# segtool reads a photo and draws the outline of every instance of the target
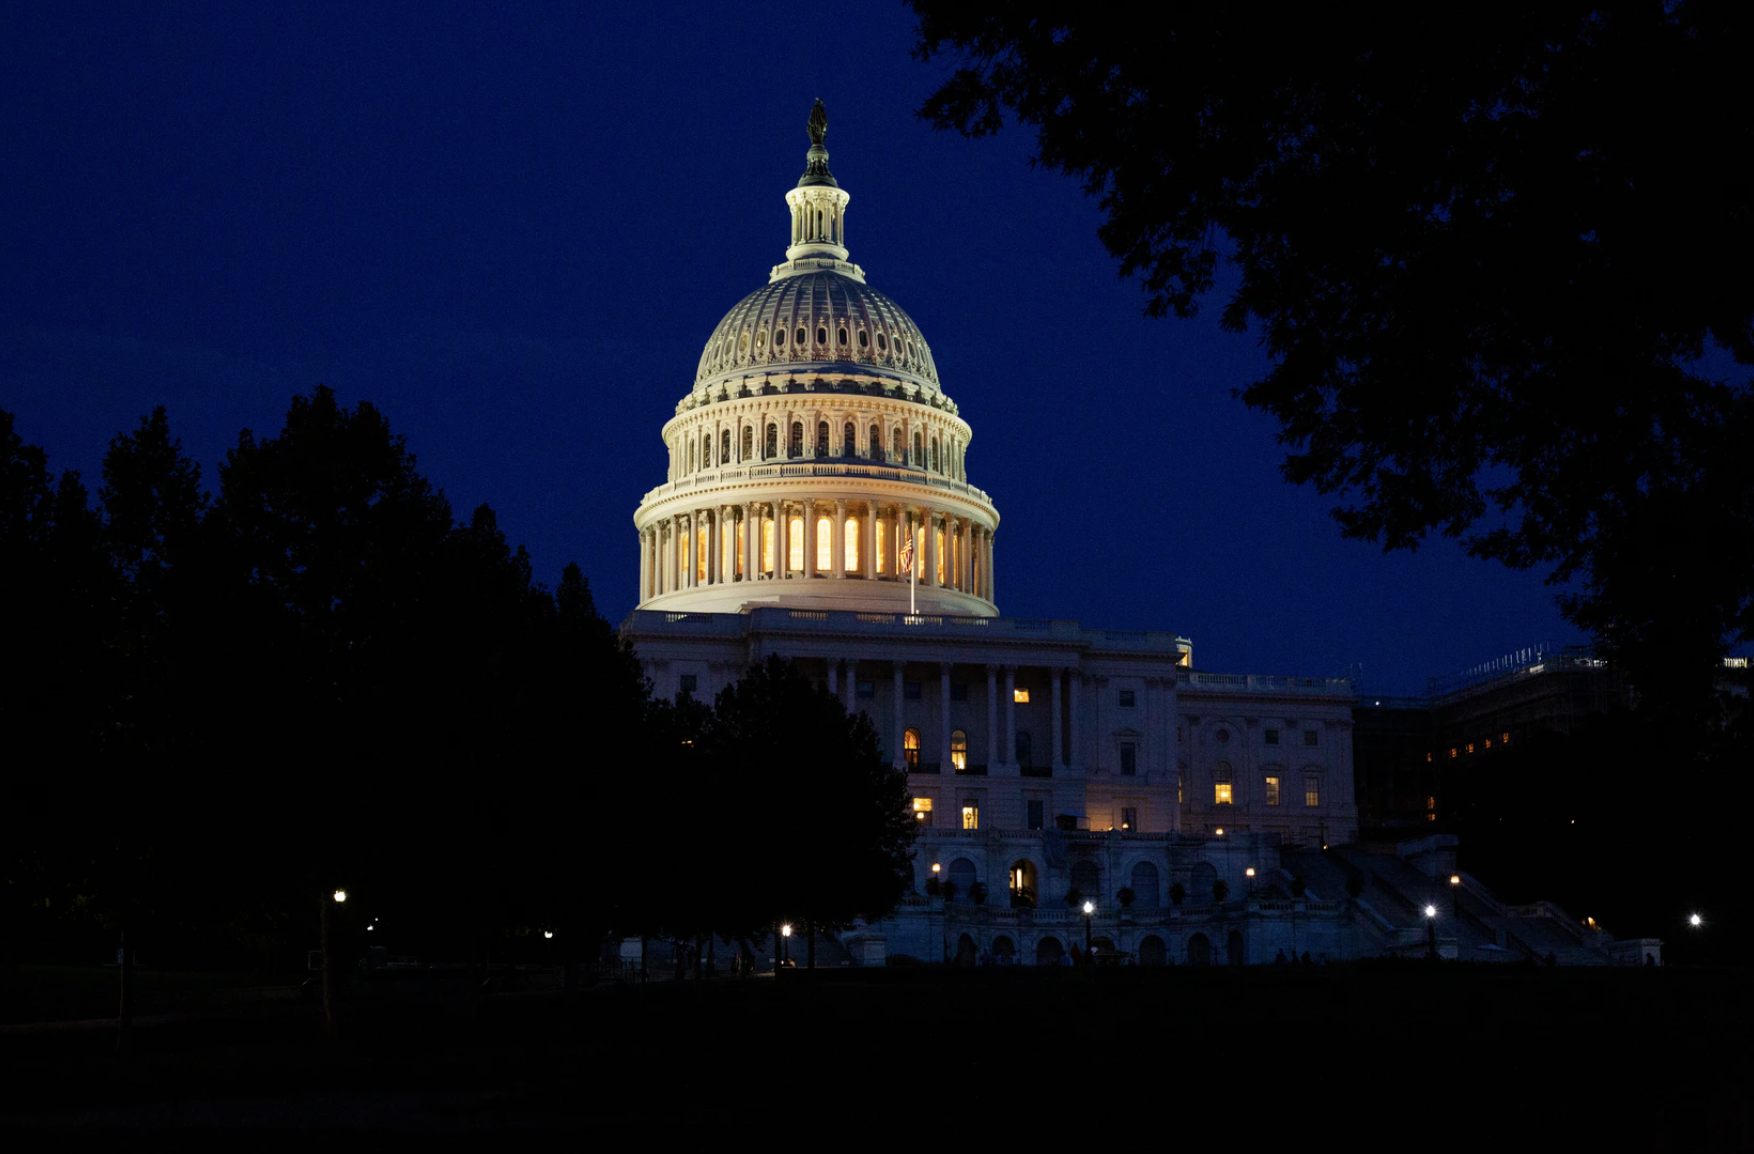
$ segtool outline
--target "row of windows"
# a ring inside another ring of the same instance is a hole
[[[1447,752],[1447,756],[1452,759],[1457,758],[1465,748],[1465,754],[1474,754],[1477,750],[1482,751],[1491,750],[1494,746],[1494,738],[1488,737],[1478,742],[1467,742],[1464,747],[1451,747]],[[1508,731],[1502,733],[1497,740],[1499,745],[1506,746],[1511,743],[1511,735]],[[1426,760],[1430,763],[1433,759],[1432,753],[1427,753]]]
[[[896,337],[893,343],[895,352],[911,360],[914,355],[914,347],[909,337]],[[845,326],[837,326],[834,332],[834,344],[843,349],[850,347],[854,337]],[[791,335],[794,346],[808,345],[811,331],[807,325],[799,325]],[[827,347],[830,343],[830,330],[826,325],[818,324],[814,330],[816,346]],[[772,336],[772,344],[776,350],[785,348],[788,340],[788,329],[776,326]],[[875,334],[876,351],[887,355],[891,349],[891,341],[886,333],[880,331]],[[765,351],[768,341],[768,332],[765,327],[755,331],[753,345],[758,352]],[[871,333],[862,328],[857,331],[856,341],[861,350],[869,350],[872,343]],[[737,338],[736,347],[739,352],[748,353],[751,343],[750,335],[746,330]],[[720,348],[720,358],[729,357],[732,347],[732,338],[727,334]]]
[[[1263,730],[1265,744],[1271,746],[1281,746],[1281,731],[1277,728],[1267,728]],[[1306,746],[1319,746],[1319,731],[1315,729],[1303,729],[1302,734],[1302,744]],[[1231,732],[1226,728],[1220,728],[1215,731],[1214,738],[1220,744],[1227,744],[1231,738]],[[1178,726],[1178,741],[1181,741],[1181,730]]]
[[[889,450],[885,455],[881,425],[871,423],[861,454],[857,426],[850,421],[843,426],[839,456],[846,458],[864,457],[874,460],[910,464],[943,474],[962,477],[960,447],[955,438],[928,437],[918,430],[913,433],[910,454],[899,427],[892,429]],[[682,450],[678,447],[678,463],[687,473],[733,462],[732,430],[720,430],[716,453],[712,432],[702,433],[697,440],[691,436],[687,446],[685,463],[681,458]],[[803,458],[806,454],[804,421],[792,421],[786,458]],[[831,457],[830,424],[822,420],[818,424],[811,455],[820,458]],[[779,423],[767,424],[762,459],[779,458]],[[753,460],[754,426],[744,426],[739,443],[741,461]]]
[[[1214,771],[1214,805],[1229,805],[1234,803],[1234,786],[1231,767],[1221,762]],[[1281,793],[1283,778],[1278,774],[1264,776],[1264,791],[1265,805],[1276,808],[1282,804]],[[1304,806],[1309,807],[1319,807],[1321,803],[1320,774],[1304,774]],[[1178,776],[1178,801],[1182,800],[1182,783]]]

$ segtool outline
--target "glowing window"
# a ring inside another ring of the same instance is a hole
[[[912,807],[915,820],[920,824],[930,826],[932,822],[933,799],[925,797],[914,797],[912,801]]]
[[[801,517],[787,516],[788,535],[788,570],[802,572],[804,565],[804,523]]]
[[[1501,744],[1508,744],[1511,739],[1511,735],[1507,732],[1501,733]]]
[[[818,517],[816,525],[816,550],[815,567],[817,571],[826,572],[831,571],[832,520],[826,516]]]
[[[1215,804],[1226,805],[1233,804],[1233,792],[1231,783],[1215,783]]]
[[[946,534],[943,529],[934,530],[936,539],[937,553],[937,563],[936,580],[939,585],[949,584],[946,569],[950,552],[947,547]]]
[[[1280,778],[1276,776],[1266,776],[1265,781],[1265,798],[1267,806],[1280,806]]]
[[[1465,748],[1466,753],[1472,755],[1475,751],[1475,747],[1474,743],[1467,743]]]
[[[958,772],[966,770],[968,762],[968,744],[967,735],[964,730],[958,729],[951,734],[951,760],[954,767]]]
[[[1137,828],[1138,823],[1136,807],[1122,807],[1120,828],[1124,831],[1133,830]]]
[[[883,519],[879,518],[876,523],[875,528],[876,547],[875,568],[876,574],[887,574],[888,570],[887,556],[888,536],[888,525]]]
[[[1320,805],[1320,778],[1316,775],[1305,775],[1305,807],[1316,807]]]
[[[1453,747],[1449,751],[1449,757],[1454,760],[1458,755],[1458,750]]]
[[[700,532],[696,534],[697,540],[696,558],[697,576],[697,581],[705,582],[708,576],[708,567],[710,562],[709,547],[709,537],[703,524]]]
[[[1489,750],[1492,746],[1492,739],[1485,738],[1482,744],[1482,749]]]
[[[747,577],[744,571],[744,559],[746,555],[746,522],[740,521],[736,525],[735,542],[735,555],[731,569],[736,577]]]
[[[1014,703],[1025,704],[1030,702],[1029,690],[1025,688],[1015,688],[1013,694]]]
[[[1214,772],[1215,804],[1224,805],[1233,804],[1233,784],[1231,767],[1225,762],[1219,762]]]
[[[978,805],[971,803],[966,803],[961,808],[961,828],[965,830],[975,830],[979,828],[979,814]]]
[[[844,523],[844,569],[848,572],[856,572],[859,567],[859,523],[856,517],[849,516]]]
[[[907,728],[904,733],[903,750],[905,764],[911,769],[917,769],[920,763],[920,731],[916,728]]]
[[[1185,804],[1185,778],[1183,773],[1178,769],[1176,780],[1176,793],[1178,805]]]
[[[773,573],[775,565],[775,522],[770,518],[763,518],[761,525],[761,571],[765,573]]]

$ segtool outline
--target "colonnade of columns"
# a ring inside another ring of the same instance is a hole
[[[692,473],[717,468],[821,458],[870,461],[887,465],[919,467],[966,483],[966,437],[946,418],[927,415],[880,415],[856,410],[787,408],[750,417],[731,416],[702,422],[672,438],[669,480],[675,481]],[[826,423],[826,439],[820,436]]]
[[[923,588],[946,587],[994,601],[993,531],[975,520],[946,510],[896,503],[806,498],[701,507],[655,520],[639,531],[641,601],[676,591],[733,582],[812,578],[906,579],[900,572],[900,544],[912,533],[918,543],[912,564],[919,566],[917,582]],[[818,534],[825,519],[831,529],[826,542],[819,542]]]

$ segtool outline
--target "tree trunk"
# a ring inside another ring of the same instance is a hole
[[[320,916],[321,994],[324,1033],[333,1039],[337,1033],[334,1008],[331,942],[331,913],[332,895],[323,892],[320,896]]]
[[[120,952],[119,965],[120,981],[118,1015],[117,1049],[118,1053],[127,1052],[131,1040],[132,1012],[129,1002],[129,991],[131,971],[128,943],[125,926],[120,932]]]

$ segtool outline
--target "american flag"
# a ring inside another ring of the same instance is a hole
[[[900,546],[898,562],[900,575],[911,575],[914,553],[914,539],[913,534],[909,533]]]

